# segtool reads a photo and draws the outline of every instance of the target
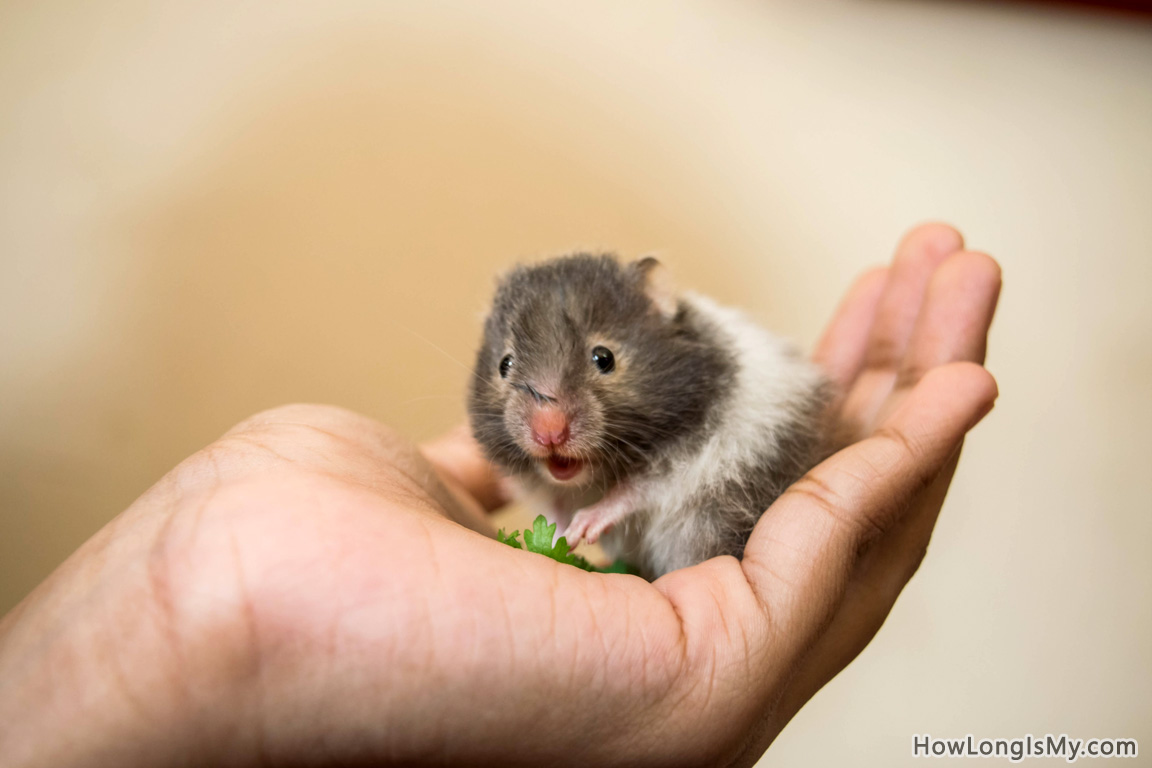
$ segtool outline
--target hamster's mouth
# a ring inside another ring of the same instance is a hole
[[[578,459],[565,457],[553,454],[548,457],[546,461],[547,467],[550,474],[554,479],[561,482],[570,480],[578,475],[585,466],[585,462]]]

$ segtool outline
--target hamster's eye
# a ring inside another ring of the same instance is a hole
[[[598,346],[592,349],[592,359],[594,363],[602,373],[607,374],[614,370],[615,366],[615,360],[612,351],[602,346]]]
[[[510,354],[502,358],[499,364],[499,373],[501,377],[506,379],[508,376],[513,364],[513,356]]]

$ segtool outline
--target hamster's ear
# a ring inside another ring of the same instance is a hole
[[[662,316],[669,319],[676,315],[678,303],[678,296],[676,288],[668,269],[654,257],[647,256],[629,264],[640,276],[644,290]]]

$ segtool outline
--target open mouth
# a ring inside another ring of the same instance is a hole
[[[573,478],[584,468],[584,462],[578,459],[571,458],[555,455],[550,455],[547,460],[547,465],[549,472],[554,479],[560,481],[565,481]]]

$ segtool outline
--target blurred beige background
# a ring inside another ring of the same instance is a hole
[[[764,764],[896,766],[910,761],[911,735],[1014,737],[1028,733],[1135,738],[1152,754],[1152,23],[1134,18],[1030,6],[890,0],[798,2],[459,2],[199,3],[39,1],[0,5],[0,613],[9,609],[74,548],[179,460],[254,411],[289,401],[327,401],[364,411],[422,440],[461,420],[464,383],[493,273],[515,261],[586,246],[662,254],[685,284],[747,308],[773,328],[810,344],[853,274],[885,259],[904,228],[927,218],[950,220],[1005,266],[1005,289],[988,362],[1003,391],[996,413],[973,434],[927,561],[870,649],[797,717]]]

